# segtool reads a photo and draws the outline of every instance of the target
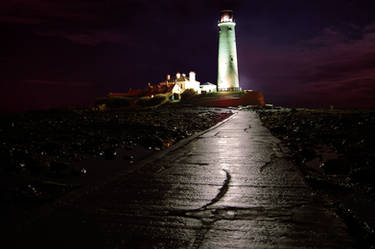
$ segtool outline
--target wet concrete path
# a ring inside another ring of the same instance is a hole
[[[151,161],[131,174],[124,174],[107,184],[96,189],[81,193],[74,198],[74,194],[57,203],[47,218],[43,218],[33,225],[33,231],[27,241],[27,245],[36,245],[40,248],[276,248],[351,248],[351,240],[342,221],[316,201],[296,167],[284,154],[278,140],[262,126],[255,112],[239,111],[226,122],[191,140],[188,144],[179,147],[159,158]]]

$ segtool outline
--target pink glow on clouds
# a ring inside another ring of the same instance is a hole
[[[62,103],[67,100],[60,93],[70,94],[69,100],[80,101],[96,89],[92,82],[121,89],[141,87],[147,82],[156,80],[170,70],[180,70],[184,67],[196,70],[202,80],[216,82],[216,15],[212,15],[225,1],[199,1],[193,0],[188,2],[139,0],[135,1],[89,1],[3,0],[0,4],[0,25],[5,28],[3,43],[4,53],[0,58],[6,77],[0,78],[0,94],[11,101],[8,92],[24,93],[20,99],[29,99],[32,104],[39,102],[43,104],[60,98]],[[375,23],[362,27],[367,23],[375,21],[367,6],[348,1],[308,1],[301,4],[291,1],[273,3],[279,8],[272,8],[260,1],[231,1],[231,5],[235,6],[238,19],[237,39],[241,88],[264,91],[266,101],[276,104],[300,106],[339,106],[358,107],[375,106]],[[162,30],[154,29],[154,23],[166,28]],[[343,10],[337,13],[337,2]],[[45,103],[41,101],[44,96],[48,96]],[[302,36],[311,38],[300,41]],[[107,89],[101,93],[102,97],[107,93]],[[195,36],[186,35],[193,31]],[[68,81],[54,81],[61,78]],[[358,6],[357,11],[351,6]]]
[[[41,36],[57,37],[61,37],[72,42],[85,45],[95,46],[99,44],[106,43],[116,43],[120,44],[129,42],[126,35],[115,32],[108,31],[102,30],[91,30],[84,32],[67,32],[63,31],[55,32],[57,31],[51,32],[52,31],[44,32],[37,32],[35,33]]]
[[[93,84],[89,82],[74,82],[58,81],[40,80],[24,80],[23,82],[30,85],[41,85],[52,86],[69,87],[67,88],[74,87],[91,87]]]
[[[27,13],[32,14],[38,16],[42,18],[46,18],[50,17],[63,19],[70,20],[88,20],[94,18],[94,16],[89,14],[85,11],[85,6],[96,5],[102,5],[102,3],[85,3],[73,1],[70,2],[66,1],[58,1],[36,0],[13,0],[9,1],[0,1],[0,9],[8,10],[12,10],[17,9],[18,13],[17,14]]]
[[[7,111],[23,111],[33,109],[42,109],[54,107],[59,107],[75,105],[79,105],[79,106],[92,104],[98,96],[98,90],[96,86],[90,82],[61,81],[45,80],[37,80],[33,80],[13,81],[12,84],[5,84],[5,82],[0,82],[0,111],[6,110]]]
[[[297,46],[279,46],[272,49],[266,44],[255,43],[250,45],[242,62],[248,69],[247,74],[252,75],[251,83],[256,90],[262,90],[271,102],[280,102],[291,105],[300,105],[308,102],[311,106],[318,103],[324,106],[331,104],[343,107],[350,106],[366,107],[375,106],[375,29],[368,27],[360,40],[348,40],[342,33],[326,28],[319,36],[307,41],[300,42]]]
[[[14,23],[31,24],[39,24],[43,21],[42,20],[38,18],[28,17],[23,17],[5,16],[0,16],[0,23]]]

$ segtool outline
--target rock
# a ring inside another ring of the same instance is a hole
[[[134,155],[125,155],[121,158],[124,160],[133,160],[135,158]]]
[[[304,147],[301,152],[301,153],[306,160],[309,161],[317,157],[317,155],[316,151],[312,148]]]
[[[106,149],[105,148],[103,155],[105,160],[112,160],[116,158],[117,157],[117,153],[115,149],[116,148],[111,147]]]
[[[61,162],[51,161],[50,164],[50,171],[51,171],[56,175],[54,176],[61,177],[66,176],[72,173],[72,169],[66,164]]]
[[[351,168],[349,163],[346,160],[342,159],[333,159],[326,161],[322,166],[322,168],[325,172],[326,174],[335,175],[342,175],[347,174],[349,173]]]
[[[355,169],[351,172],[350,176],[353,180],[357,182],[370,183],[374,183],[375,181],[375,168],[373,167],[363,167],[361,168]]]

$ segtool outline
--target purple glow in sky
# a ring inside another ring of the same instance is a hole
[[[0,80],[0,110],[20,110],[77,104],[91,103],[96,97],[105,95],[109,92],[123,92],[131,88],[144,88],[148,82],[155,84],[164,79],[165,75],[194,70],[199,81],[216,83],[217,71],[217,23],[221,9],[233,9],[236,26],[240,81],[241,88],[263,91],[267,102],[282,105],[316,107],[375,107],[375,5],[372,1],[333,0],[328,2],[323,0],[307,1],[197,1],[170,1],[129,0],[89,1],[5,0],[0,2],[0,25],[2,32],[0,62],[2,76]]]

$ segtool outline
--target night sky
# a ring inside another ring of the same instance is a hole
[[[261,0],[243,1],[195,0],[185,1],[161,0],[116,0],[99,1],[95,0],[2,0],[0,4],[0,27],[1,33],[0,46],[0,110],[24,110],[69,105],[80,105],[92,103],[96,97],[104,96],[109,92],[125,92],[130,88],[145,88],[148,82],[155,84],[165,79],[166,74],[187,73],[191,70],[197,72],[197,81],[216,83],[217,69],[218,21],[221,9],[233,9],[236,23],[237,48],[241,88],[264,92],[266,102],[282,105],[305,107],[327,107],[331,104],[337,107],[375,107],[375,2],[348,0],[280,1]]]

